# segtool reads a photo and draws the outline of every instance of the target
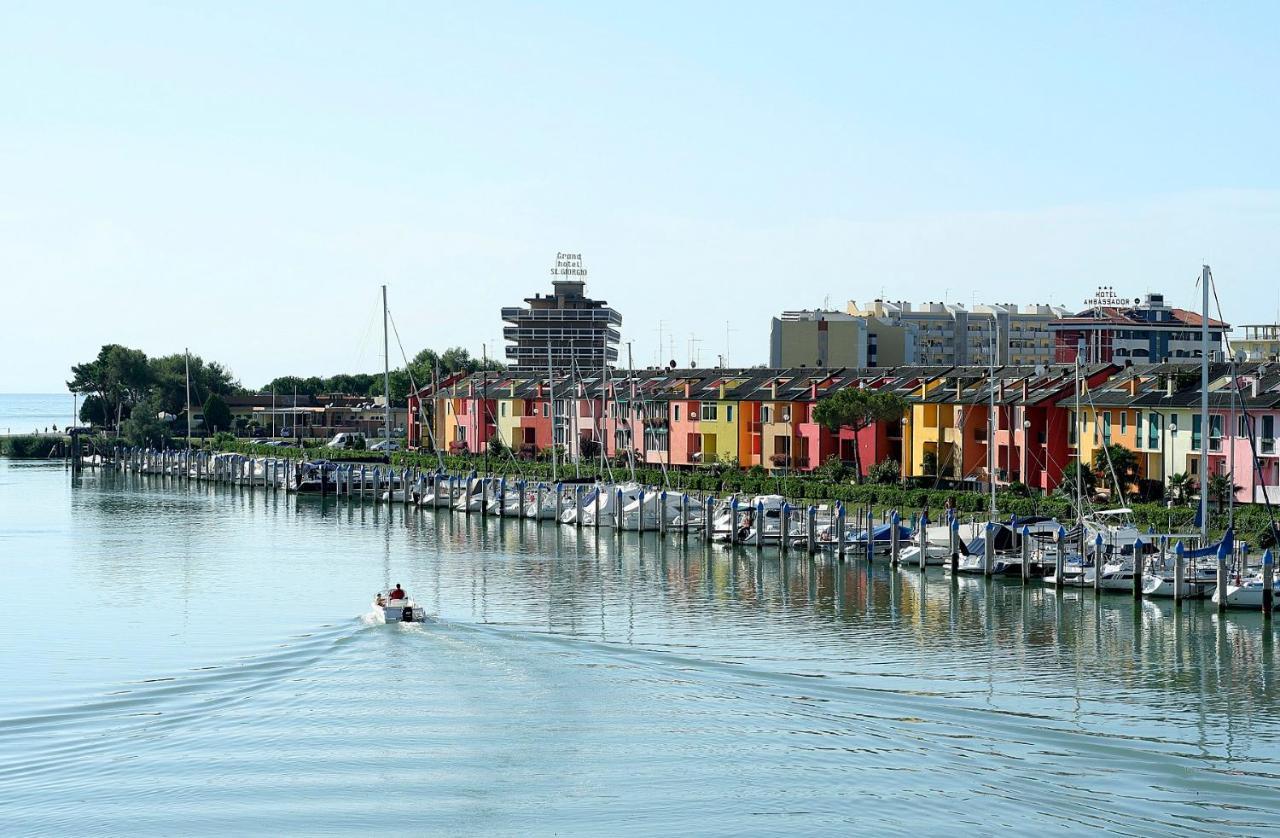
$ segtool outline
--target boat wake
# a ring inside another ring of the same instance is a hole
[[[79,761],[92,754],[112,749],[115,738],[134,736],[160,736],[210,718],[274,686],[287,681],[355,639],[366,627],[364,614],[352,623],[333,625],[284,641],[273,651],[223,664],[202,667],[176,675],[157,677],[127,684],[95,700],[45,708],[29,714],[0,718],[0,782],[21,776],[25,779],[58,771],[67,763]]]

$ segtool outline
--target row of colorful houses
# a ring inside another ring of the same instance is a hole
[[[888,459],[898,463],[902,476],[1021,483],[1049,492],[1057,487],[1079,456],[1090,465],[1105,445],[1118,444],[1136,453],[1140,479],[1166,484],[1172,474],[1234,473],[1241,502],[1260,501],[1265,486],[1280,500],[1280,461],[1274,435],[1280,419],[1280,365],[1210,366],[1210,426],[1201,429],[1199,365],[1171,364],[1135,366],[1109,364],[1000,367],[904,367],[880,369],[650,369],[616,377],[487,373],[455,378],[410,396],[410,447],[437,447],[453,453],[484,451],[496,439],[517,456],[534,456],[555,444],[567,459],[633,454],[638,462],[677,468],[721,463],[789,472],[810,472],[832,457],[852,464],[856,445],[863,471]],[[814,421],[814,408],[821,399],[846,387],[896,392],[906,405],[900,418],[876,422],[858,431],[826,429]],[[988,467],[989,446],[994,446],[995,474]]]

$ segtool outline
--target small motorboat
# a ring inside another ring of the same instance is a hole
[[[381,613],[385,623],[412,622],[423,622],[427,619],[424,610],[415,603],[402,589],[398,592],[402,595],[393,599],[392,594],[397,592],[393,591],[381,591],[375,594],[373,605],[376,611]]]

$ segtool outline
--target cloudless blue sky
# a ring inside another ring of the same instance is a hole
[[[644,4],[228,3],[213,4],[7,4],[0,12],[0,299],[0,391],[59,391],[72,363],[115,341],[160,354],[184,348],[226,363],[250,387],[283,373],[320,374],[381,368],[377,286],[388,283],[392,311],[410,356],[423,346],[502,350],[499,308],[546,289],[556,250],[581,251],[591,273],[587,291],[619,308],[638,365],[655,362],[660,322],[683,364],[694,334],[703,365],[728,349],[732,364],[766,360],[769,317],[782,310],[872,298],[1078,304],[1102,283],[1130,296],[1163,289],[1172,304],[1195,305],[1198,265],[1211,263],[1233,323],[1275,321],[1280,300],[1280,196],[1277,167],[1280,8],[1273,4],[648,3]]]

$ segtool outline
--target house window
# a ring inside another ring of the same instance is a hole
[[[1197,414],[1192,416],[1192,433],[1191,450],[1196,451],[1201,450],[1202,425],[1201,416]]]
[[[1072,446],[1077,445],[1078,415],[1073,411],[1069,411],[1068,444]]]
[[[677,422],[680,421],[680,406],[678,403],[673,405],[673,420]]]
[[[550,402],[544,401],[542,405],[543,416],[550,416]]]
[[[1140,410],[1135,412],[1135,437],[1137,446],[1141,448],[1144,446],[1145,441],[1143,437],[1143,415]]]
[[[1220,451],[1222,447],[1223,427],[1223,415],[1210,415],[1210,438],[1209,445],[1210,451]]]
[[[1261,449],[1262,453],[1267,454],[1274,453],[1275,449],[1274,428],[1275,424],[1273,415],[1267,415],[1262,417]]]
[[[1151,411],[1148,417],[1148,448],[1152,450],[1160,450],[1160,431],[1161,427],[1160,414]]]
[[[771,423],[773,420],[773,405],[762,405],[760,410],[761,422],[764,423]]]
[[[1111,411],[1107,411],[1102,414],[1103,425],[1102,423],[1102,436],[1103,444],[1107,445],[1111,445],[1112,429],[1112,416]]]
[[[726,405],[726,422],[733,422],[733,409],[732,405]]]
[[[509,414],[507,414],[508,405],[506,401],[500,402],[500,416],[505,417]]]
[[[1127,433],[1128,415],[1128,411],[1123,409],[1120,413],[1120,430],[1122,434]]]
[[[701,405],[701,419],[704,421],[717,421],[718,407],[715,403],[709,402],[703,402]]]

